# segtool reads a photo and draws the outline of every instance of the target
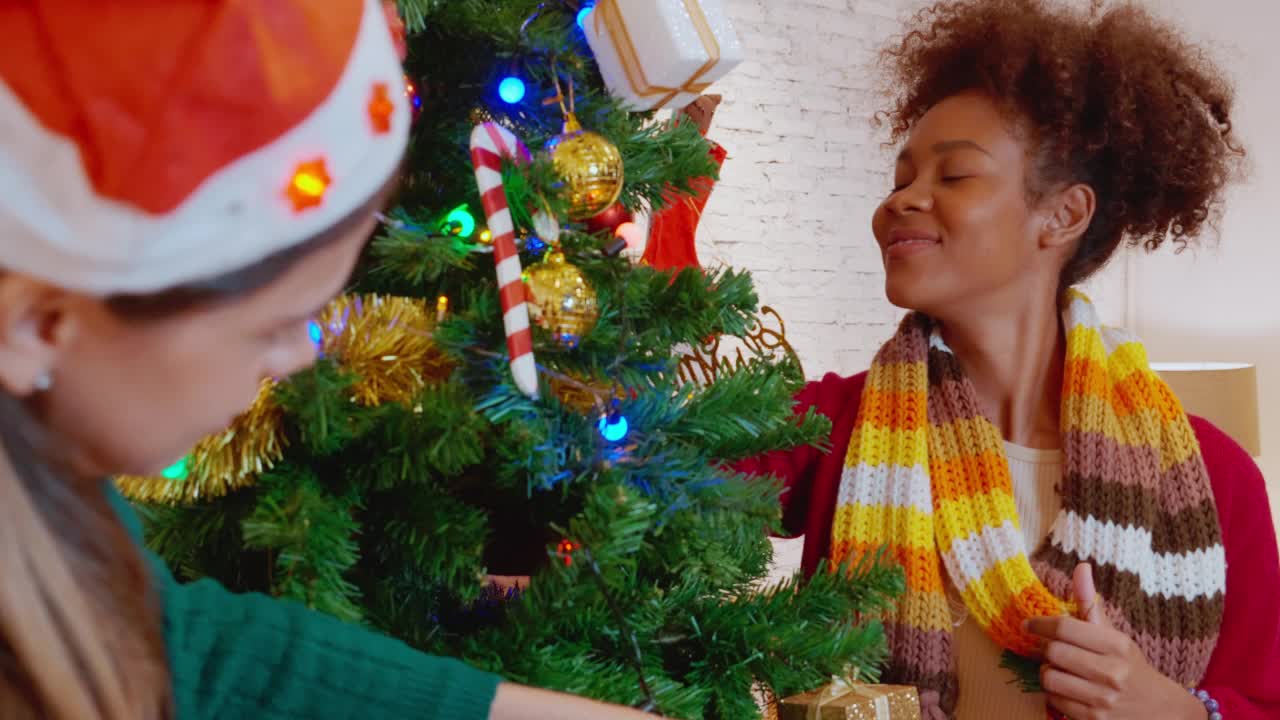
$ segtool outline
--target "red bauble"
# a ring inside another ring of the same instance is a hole
[[[634,219],[631,213],[620,203],[616,203],[597,215],[585,221],[588,232],[595,233],[607,232],[611,237],[617,227]]]

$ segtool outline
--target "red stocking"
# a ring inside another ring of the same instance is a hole
[[[642,260],[656,269],[677,271],[687,267],[700,267],[696,246],[696,234],[702,212],[709,198],[714,182],[708,177],[695,181],[696,194],[689,196],[668,197],[670,205],[652,217],[648,242]],[[714,142],[710,153],[719,168],[727,156],[725,149]]]
[[[694,194],[687,196],[667,196],[667,207],[652,217],[648,240],[642,261],[656,269],[678,271],[687,267],[701,268],[696,249],[696,234],[703,210],[715,183],[708,177],[693,182]],[[705,136],[721,99],[720,95],[703,95],[679,112],[679,122],[695,122],[701,134]],[[710,154],[719,169],[723,164],[728,152],[713,142]]]

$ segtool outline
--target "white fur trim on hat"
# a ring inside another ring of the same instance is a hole
[[[361,24],[348,64],[332,92],[304,120],[277,139],[233,161],[210,176],[172,211],[156,216],[96,194],[82,166],[79,151],[73,141],[48,131],[0,79],[0,192],[0,269],[27,273],[71,289],[99,295],[152,292],[238,270],[323,232],[364,204],[396,171],[407,144],[411,112],[403,91],[403,74],[379,0],[365,0]],[[285,193],[299,164],[323,157],[331,182],[320,205],[298,211]],[[368,109],[373,86],[385,82],[393,108],[390,133],[374,133]]]

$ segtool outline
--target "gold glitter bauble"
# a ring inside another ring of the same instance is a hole
[[[529,297],[530,315],[534,322],[551,332],[559,342],[569,347],[576,347],[582,337],[592,329],[599,316],[598,300],[595,292],[579,268],[568,262],[563,253],[557,250],[550,251],[544,260],[528,269],[524,277]]]
[[[548,150],[556,170],[564,180],[567,198],[570,204],[569,215],[572,220],[584,220],[595,216],[615,203],[622,191],[624,178],[622,155],[615,145],[598,133],[584,130],[573,115],[569,113],[562,133],[548,143]]]

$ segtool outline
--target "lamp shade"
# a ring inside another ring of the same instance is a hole
[[[1154,363],[1150,366],[1160,375],[1180,400],[1187,413],[1207,419],[1228,434],[1252,456],[1257,458],[1261,453],[1256,367],[1246,363]]]

